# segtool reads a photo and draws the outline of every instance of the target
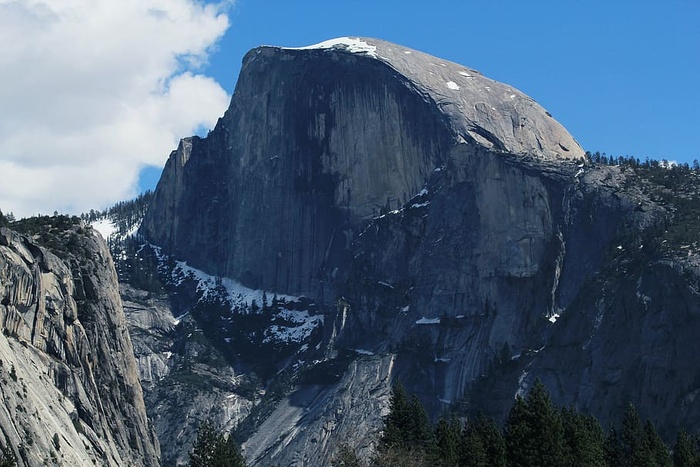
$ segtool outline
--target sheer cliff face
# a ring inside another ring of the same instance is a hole
[[[157,440],[147,418],[132,347],[127,330],[113,264],[105,243],[96,233],[75,225],[53,237],[71,249],[60,259],[30,239],[5,228],[0,229],[0,325],[4,333],[0,336],[0,351],[3,404],[0,408],[0,445],[14,451],[20,465],[39,465],[52,459],[66,465],[158,465],[160,453]]]
[[[194,265],[214,274],[237,278],[248,285],[284,292],[332,295],[332,285],[348,270],[348,246],[368,219],[399,208],[419,193],[433,174],[450,163],[458,164],[463,172],[459,178],[478,179],[477,169],[464,162],[479,151],[482,159],[510,153],[546,160],[581,158],[583,152],[569,134],[528,97],[506,85],[492,81],[467,68],[389,43],[374,40],[358,41],[363,47],[345,45],[297,50],[266,47],[253,50],[246,57],[230,109],[207,139],[186,139],[170,157],[142,231],[150,240]]]

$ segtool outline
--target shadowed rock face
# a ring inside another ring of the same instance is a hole
[[[334,383],[302,385],[278,406],[245,445],[252,464],[327,465],[337,444],[345,441],[370,453],[372,436],[352,426],[379,428],[381,412],[366,399],[385,401],[391,381],[397,377],[436,415],[457,401],[467,401],[468,409],[503,418],[514,397],[540,376],[558,401],[592,411],[605,425],[628,400],[667,430],[682,421],[677,402],[690,406],[699,390],[690,360],[673,358],[693,348],[692,331],[673,334],[677,327],[700,332],[697,268],[690,259],[664,264],[637,244],[619,254],[621,242],[636,241],[668,214],[629,183],[620,168],[590,166],[578,144],[544,109],[516,90],[458,65],[383,41],[347,38],[300,49],[262,47],[248,52],[230,108],[207,138],[184,139],[168,162],[140,232],[173,256],[211,274],[230,277],[272,293],[306,294],[326,307],[323,358],[354,355],[343,371],[333,371]],[[662,278],[682,293],[655,290],[655,277]],[[688,410],[689,424],[700,423],[700,415]]]
[[[159,445],[147,417],[132,346],[127,330],[114,266],[105,242],[90,229],[76,225],[55,237],[70,250],[59,258],[30,239],[5,228],[0,228],[0,326],[3,332],[0,336],[0,372],[3,406],[0,410],[0,444],[14,452],[20,465],[41,465],[50,458],[62,465],[151,466],[160,464]]]

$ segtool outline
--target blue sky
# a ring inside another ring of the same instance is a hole
[[[181,138],[212,127],[227,108],[245,52],[259,45],[303,46],[342,36],[369,36],[396,42],[481,71],[487,76],[520,89],[544,106],[587,150],[692,163],[700,154],[700,0],[533,0],[426,1],[366,0],[61,0],[0,0],[0,101],[0,175],[0,209],[21,216],[53,212],[78,213],[105,208],[154,186],[168,157]]]
[[[250,49],[261,44],[292,46],[310,45],[333,37],[359,35],[386,39],[477,69],[491,78],[510,84],[534,98],[570,131],[586,150],[606,152],[610,154],[692,162],[700,156],[700,12],[699,1],[633,1],[619,0],[597,1],[540,0],[528,2],[520,0],[470,1],[314,1],[238,0],[230,13],[231,25],[219,43],[207,70],[229,93],[233,92],[242,57]]]

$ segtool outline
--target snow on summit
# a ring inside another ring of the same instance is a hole
[[[344,48],[353,53],[363,53],[377,59],[376,50],[376,46],[368,44],[368,43],[358,38],[346,37],[341,37],[339,38],[332,39],[308,46],[295,48],[287,47],[287,49],[298,50],[326,49],[337,48]]]

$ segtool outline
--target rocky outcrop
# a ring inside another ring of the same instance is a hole
[[[697,269],[675,259],[666,261],[644,239],[671,214],[639,190],[621,168],[591,165],[574,139],[542,108],[514,88],[485,78],[474,70],[380,40],[345,38],[298,50],[263,46],[248,53],[229,109],[207,138],[187,138],[170,157],[140,232],[170,255],[213,276],[231,278],[268,293],[306,295],[325,313],[323,342],[299,364],[285,361],[290,370],[313,374],[328,363],[336,379],[320,383],[302,377],[245,444],[246,452],[257,464],[323,465],[342,441],[367,448],[368,440],[346,428],[352,425],[378,429],[388,387],[396,377],[419,396],[433,416],[458,403],[466,412],[484,410],[501,419],[517,393],[525,391],[535,377],[542,377],[557,401],[590,410],[606,424],[627,400],[666,429],[681,423],[700,427],[700,414],[678,409],[694,402],[699,386],[687,360],[677,357],[692,350],[691,334],[680,330],[698,328]],[[665,278],[677,293],[659,291],[654,277]]]
[[[375,452],[378,432],[382,427],[382,417],[386,415],[391,389],[391,372],[395,357],[391,355],[377,356],[364,356],[347,363],[347,367],[334,384],[323,383],[308,376],[303,385],[289,397],[281,401],[245,444],[245,455],[251,465],[301,465],[320,466],[329,465],[343,443],[353,448],[361,458],[370,458]],[[315,375],[323,371],[322,367],[316,369]]]
[[[21,465],[57,465],[154,466],[160,464],[159,444],[147,417],[136,365],[122,307],[114,265],[104,240],[91,229],[71,221],[68,226],[53,224],[66,218],[41,218],[36,222],[45,222],[36,238],[56,246],[60,258],[30,238],[4,228],[0,229],[0,325],[3,331],[0,337],[0,370],[2,401],[0,408],[0,442],[3,448],[12,450]]]
[[[190,316],[174,317],[171,306],[166,296],[143,291],[122,283],[121,289],[126,317],[134,344],[134,349],[149,415],[160,441],[164,465],[187,465],[189,454],[200,424],[208,419],[221,431],[230,431],[247,415],[257,398],[259,388],[249,383],[229,365],[225,359],[203,334],[202,330]]]

